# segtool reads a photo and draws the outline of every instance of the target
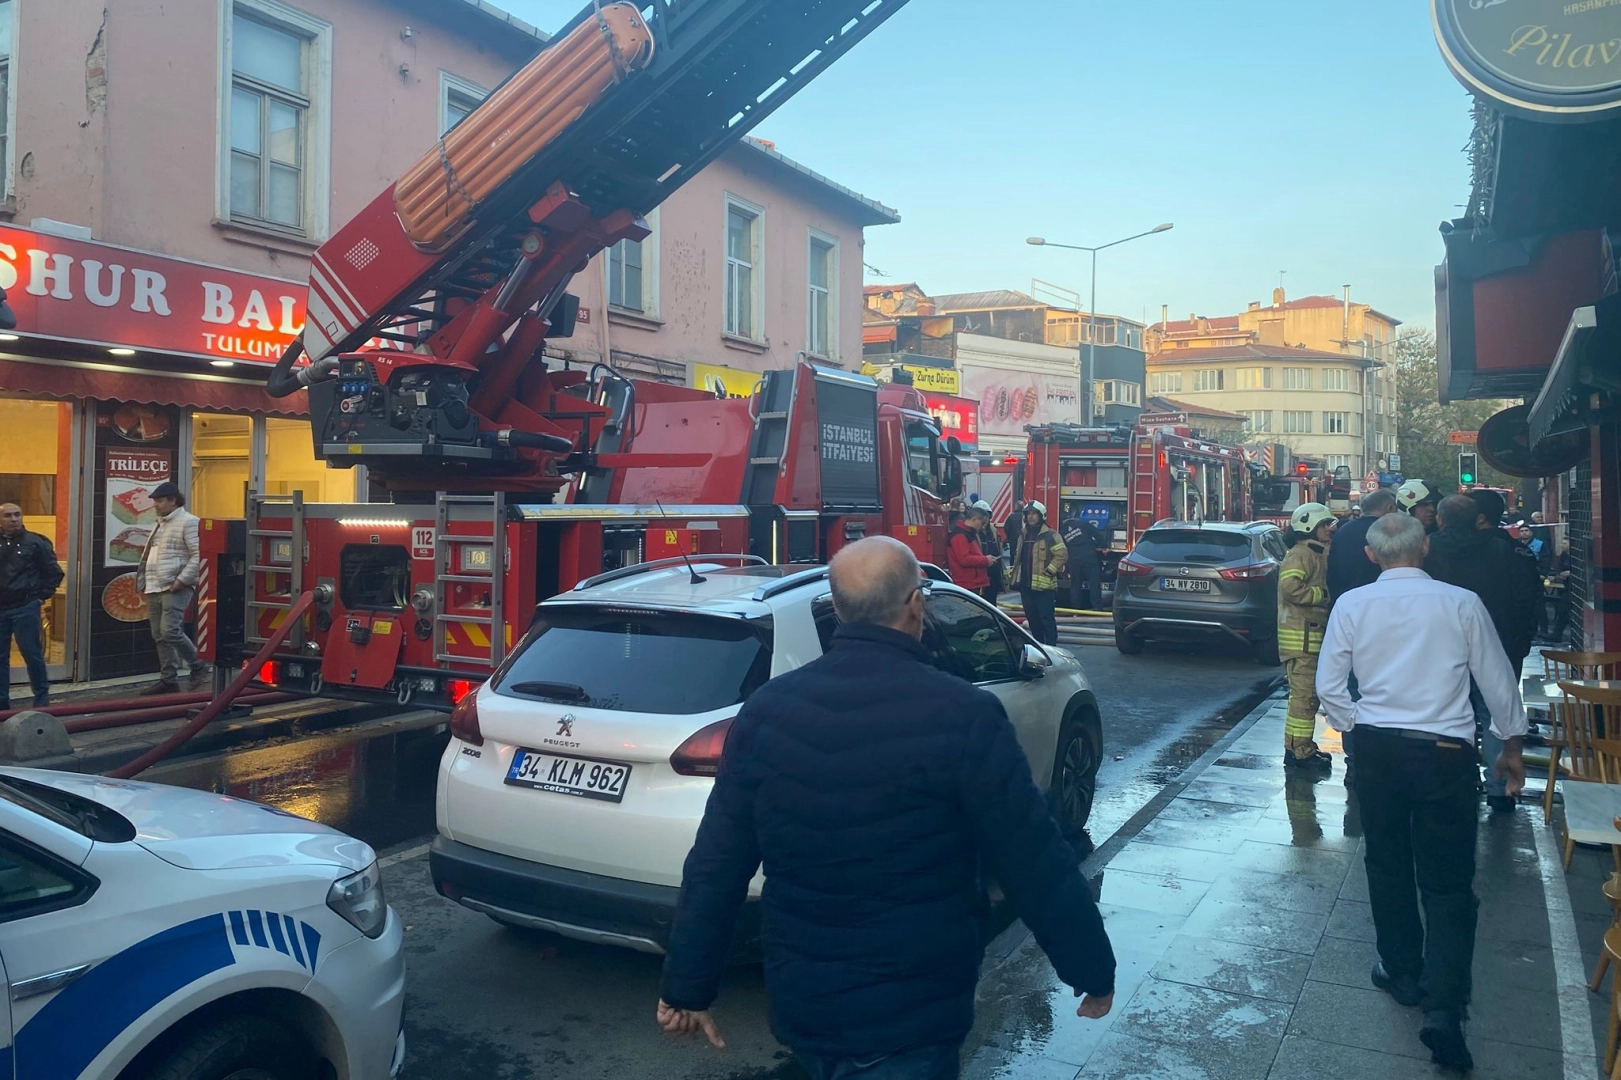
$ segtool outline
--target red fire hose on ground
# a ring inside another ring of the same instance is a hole
[[[63,726],[69,735],[147,723],[186,718],[196,706],[171,706],[108,713],[80,717],[76,716],[63,721]],[[256,692],[242,695],[235,704],[251,707],[267,706],[298,700],[299,694]]]
[[[228,708],[254,679],[264,663],[268,661],[314,601],[314,591],[306,591],[294,601],[281,625],[265,643],[254,657],[227,687],[183,727],[172,734],[160,744],[128,763],[107,773],[110,777],[122,779],[132,778],[168,756],[187,742]]]

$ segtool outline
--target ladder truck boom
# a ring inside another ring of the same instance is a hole
[[[335,467],[366,466],[389,490],[552,493],[609,459],[631,466],[626,421],[634,412],[636,385],[610,371],[548,371],[541,356],[546,339],[569,336],[577,303],[565,293],[571,278],[606,246],[649,235],[644,216],[902,6],[906,0],[659,0],[643,4],[594,2],[312,257],[307,327],[270,375],[269,392],[282,397],[308,386],[314,450]],[[704,455],[673,455],[664,465],[702,468]]]

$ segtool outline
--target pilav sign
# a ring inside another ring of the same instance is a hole
[[[1601,119],[1621,108],[1621,0],[1432,0],[1432,22],[1443,55],[1456,76],[1473,92],[1511,110],[1543,119]]]

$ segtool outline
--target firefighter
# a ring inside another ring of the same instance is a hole
[[[1029,629],[1039,643],[1058,645],[1056,610],[1058,580],[1067,562],[1067,549],[1061,537],[1047,524],[1045,504],[1033,500],[1025,506],[1019,545],[1015,547],[1012,574],[1014,586],[1019,589]]]
[[[1293,543],[1283,563],[1279,578],[1278,641],[1290,689],[1285,731],[1285,766],[1326,775],[1332,770],[1332,758],[1318,748],[1313,738],[1319,702],[1315,685],[1321,643],[1330,613],[1327,585],[1328,550],[1335,519],[1327,505],[1307,502],[1292,512],[1290,520]]]
[[[1438,532],[1437,507],[1441,499],[1440,493],[1431,489],[1421,478],[1405,481],[1397,490],[1397,500],[1402,509],[1419,520],[1424,525],[1427,536]]]

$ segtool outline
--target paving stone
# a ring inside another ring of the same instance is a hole
[[[1144,874],[1177,876],[1184,879],[1213,882],[1232,868],[1234,858],[1228,854],[1162,846],[1133,840],[1112,858],[1108,865],[1107,870],[1119,869]]]
[[[1427,1061],[1312,1039],[1291,1033],[1284,1039],[1267,1080],[1434,1080],[1438,1074],[1436,1068]]]
[[[1262,1060],[1262,1055],[1233,1055],[1218,1047],[1188,1047],[1174,1046],[1111,1032],[1102,1041],[1079,1074],[1084,1080],[1264,1080],[1271,1059]]]
[[[1336,901],[1333,912],[1330,914],[1325,932],[1327,936],[1352,939],[1367,942],[1377,941],[1369,903],[1341,899]]]
[[[1137,837],[1140,842],[1231,854],[1236,852],[1250,836],[1251,825],[1227,826],[1205,822],[1174,821],[1156,819],[1143,828]]]
[[[1284,1003],[1158,980],[1151,976],[1137,989],[1110,1033],[1150,1040],[1197,1054],[1195,1061],[1218,1059],[1260,1067],[1259,1075],[1264,1075],[1288,1024],[1291,1006]],[[1092,1066],[1096,1053],[1086,1064]]]
[[[1484,981],[1477,976],[1474,985],[1469,1031],[1489,1035],[1493,1041],[1559,1052],[1562,1047],[1561,1021],[1558,998],[1551,983],[1543,992],[1513,992],[1502,985]]]
[[[1477,926],[1477,939],[1489,939],[1533,946],[1552,947],[1546,907],[1498,902],[1482,905],[1479,911]],[[1592,917],[1577,915],[1578,926]],[[1599,921],[1609,923],[1607,918]]]
[[[1223,784],[1268,789],[1275,795],[1283,790],[1285,782],[1282,772],[1282,747],[1281,739],[1276,751],[1279,768],[1270,775],[1260,773],[1256,770],[1231,768],[1215,764],[1208,766],[1195,777],[1193,783],[1206,785]]]
[[[1279,760],[1277,754],[1240,753],[1229,751],[1212,764],[1231,769],[1243,769],[1272,772],[1278,768]]]
[[[1322,982],[1357,988],[1371,988],[1370,971],[1379,958],[1374,942],[1340,937],[1325,936],[1312,960],[1308,978],[1315,982]]]
[[[1185,796],[1174,799],[1156,817],[1156,822],[1193,822],[1231,827],[1251,826],[1260,822],[1263,812],[1261,807],[1230,801],[1212,801],[1207,799]]]
[[[1158,980],[1206,987],[1215,990],[1287,1003],[1297,1000],[1311,964],[1311,958],[1301,954],[1185,935],[1177,937],[1150,974]]]
[[[1244,838],[1280,845],[1347,852],[1356,852],[1361,837],[1348,835],[1344,832],[1342,815],[1332,815],[1319,812],[1301,820],[1263,817],[1261,821],[1246,831]]]
[[[1344,881],[1339,894],[1341,898],[1364,902],[1369,901],[1368,888],[1365,866],[1359,860],[1354,862]]]
[[[1466,1033],[1466,1039],[1476,1062],[1472,1080],[1530,1080],[1534,1078],[1555,1078],[1565,1075],[1600,1075],[1595,1055],[1588,1055],[1585,1060],[1573,1055],[1572,1071],[1564,1071],[1563,1057],[1559,1052],[1482,1038],[1476,1033],[1487,1030],[1478,1020],[1471,1023]]]
[[[1150,912],[1114,905],[1104,901],[1097,906],[1105,921],[1105,927],[1117,952],[1127,950],[1135,952],[1161,953],[1183,929],[1187,921],[1186,916]]]
[[[1151,969],[1161,958],[1161,953],[1122,952],[1117,942],[1115,1004],[1110,1014],[1099,1020],[1080,1018],[1074,1013],[1079,1001],[1066,986],[1050,998],[1051,1023],[1035,1037],[1027,1037],[1022,1045],[1024,1050],[1052,1060],[1070,1063],[1076,1068],[1085,1063],[1122,1015],[1124,1004],[1129,1001],[1147,979]]]
[[[1429,1061],[1430,1053],[1417,1036],[1422,1017],[1419,1010],[1400,1006],[1386,994],[1371,987],[1357,988],[1307,980],[1289,1021],[1288,1034],[1315,1040]]]
[[[1236,804],[1255,808],[1257,820],[1261,811],[1277,799],[1278,788],[1274,785],[1268,785],[1216,780],[1202,775],[1184,789],[1181,798],[1196,799]],[[1222,770],[1226,772],[1236,772],[1239,770]]]
[[[1326,915],[1330,913],[1337,898],[1337,888],[1305,876],[1270,873],[1246,869],[1235,869],[1210,886],[1208,895],[1219,900],[1260,901],[1291,911],[1311,912]]]
[[[1327,923],[1327,917],[1313,913],[1289,911],[1258,902],[1220,901],[1207,897],[1187,919],[1184,933],[1267,948],[1279,949],[1311,955],[1317,947]]]
[[[1477,997],[1484,997],[1493,992],[1491,988],[1506,988],[1553,996],[1557,980],[1553,949],[1494,939],[1482,939],[1477,935],[1473,971]],[[1594,995],[1597,1000],[1608,1001],[1604,995]],[[1582,969],[1590,974],[1591,966],[1585,965]]]
[[[1109,868],[1100,877],[1100,898],[1114,904],[1138,910],[1177,915],[1187,915],[1199,904],[1209,887],[1209,883],[1179,878],[1172,875],[1147,875]]]
[[[1247,840],[1239,849],[1231,861],[1232,866],[1288,876],[1308,877],[1315,882],[1337,886],[1343,882],[1351,867],[1358,861],[1351,853],[1315,848],[1299,848]]]
[[[963,1080],[1008,1080],[1073,1080],[1078,1070],[1076,1065],[1031,1055],[1014,1052],[995,1046],[985,1046],[966,1058],[961,1073]]]

